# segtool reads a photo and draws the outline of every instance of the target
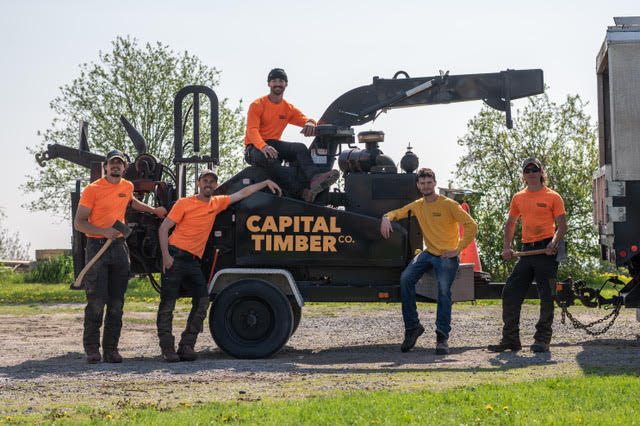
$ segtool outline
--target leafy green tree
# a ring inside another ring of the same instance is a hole
[[[8,229],[3,226],[2,222],[6,216],[3,210],[0,207],[0,259],[11,260],[29,260],[30,256],[29,255],[30,245],[22,243],[18,232],[11,233]]]
[[[514,113],[514,127],[511,131],[505,128],[503,114],[486,107],[467,123],[467,133],[457,141],[465,151],[457,165],[456,175],[460,184],[481,194],[471,206],[473,215],[479,226],[477,241],[483,267],[497,279],[504,279],[513,267],[512,262],[505,262],[500,257],[503,245],[503,227],[509,212],[510,202],[514,194],[526,187],[521,181],[521,163],[525,158],[534,156],[539,158],[545,167],[547,174],[547,186],[560,194],[564,200],[569,230],[566,239],[568,247],[567,261],[561,264],[560,276],[597,264],[598,254],[597,236],[592,219],[592,175],[598,165],[598,155],[596,143],[596,127],[584,110],[585,104],[579,95],[569,96],[560,104],[551,101],[546,93],[528,99],[527,105]],[[513,244],[521,242],[521,222],[519,219]]]
[[[177,53],[161,43],[139,45],[137,38],[117,37],[112,43],[112,51],[105,53],[99,52],[99,61],[80,64],[80,75],[70,83],[60,88],[61,93],[49,104],[55,115],[49,128],[42,133],[43,140],[36,146],[27,148],[33,155],[45,150],[47,144],[56,143],[77,148],[79,137],[79,122],[83,120],[89,122],[89,144],[92,152],[103,154],[114,148],[120,149],[134,159],[137,153],[119,120],[120,115],[124,115],[145,138],[148,144],[147,151],[166,165],[172,165],[173,149],[173,100],[178,90],[187,85],[204,85],[215,89],[219,82],[220,71],[204,64],[195,56],[187,52]],[[77,178],[87,176],[88,170],[61,159],[47,162],[46,167],[37,169],[36,173],[27,176],[27,182],[22,186],[23,192],[39,196],[24,207],[34,211],[47,211],[69,217],[69,190]],[[218,173],[222,182],[242,168],[242,141],[245,125],[241,103],[236,108],[229,108],[227,99],[220,99],[219,104],[220,165]],[[209,100],[201,96],[201,154],[207,154],[209,147]],[[191,120],[186,118],[185,141],[191,140]],[[187,96],[182,112],[188,111],[193,96]],[[184,156],[192,155],[193,144],[186,144]]]

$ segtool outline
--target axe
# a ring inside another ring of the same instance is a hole
[[[99,259],[110,246],[114,240],[108,239],[102,247],[89,262],[85,266],[79,274],[76,280],[71,286],[72,289],[77,289],[81,287],[82,281],[84,277],[88,271]],[[120,221],[116,220],[112,227],[117,230],[120,231],[125,239],[131,234],[132,230],[126,225]]]
[[[566,257],[566,242],[563,240],[558,243],[558,244],[556,249],[554,253],[556,256],[555,261],[559,262],[563,261]],[[536,249],[538,250],[524,251],[525,252],[516,251],[512,254],[517,257],[545,254],[545,249]]]

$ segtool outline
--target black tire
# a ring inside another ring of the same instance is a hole
[[[292,335],[295,333],[299,325],[301,319],[302,311],[301,307],[298,305],[297,301],[293,298],[290,299],[290,304],[292,309],[293,317],[293,326],[291,334]]]
[[[294,316],[288,298],[276,287],[268,282],[256,279],[244,279],[231,284],[224,289],[215,297],[210,313],[209,325],[212,336],[218,347],[233,357],[251,359],[269,357],[278,351],[286,344],[293,330]]]

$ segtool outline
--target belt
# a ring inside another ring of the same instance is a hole
[[[103,245],[110,239],[106,238],[103,238],[87,237],[92,241],[94,241],[101,245]],[[126,241],[124,237],[123,238],[122,236],[117,238],[112,242],[112,246],[114,244],[122,243]]]
[[[199,262],[200,258],[199,257],[185,250],[184,250],[172,245],[169,246],[169,251],[171,255],[175,258],[194,260],[198,260]]]
[[[549,243],[550,243],[552,239],[551,237],[543,240],[538,241],[534,242],[522,243],[522,251],[529,251],[546,248]]]

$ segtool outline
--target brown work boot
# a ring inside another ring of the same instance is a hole
[[[194,347],[190,345],[179,345],[179,348],[177,352],[181,361],[192,361],[196,360],[198,356],[196,352],[194,351]]]
[[[172,346],[168,346],[170,347],[161,348],[162,354],[164,361],[169,362],[178,362],[180,361],[180,357],[176,354],[175,348]]]
[[[309,189],[305,189],[302,194],[303,200],[309,202],[313,202],[318,194],[328,188],[333,184],[339,179],[340,174],[338,170],[331,170],[326,172],[315,175],[311,180]]]
[[[99,346],[95,345],[91,345],[93,346],[88,346],[85,348],[86,358],[87,363],[93,364],[101,361],[101,357],[99,349]]]
[[[115,349],[105,349],[104,352],[104,362],[109,363],[121,363],[123,362],[123,358],[119,353],[117,348],[113,348]]]
[[[549,343],[544,342],[540,341],[535,341],[533,345],[530,346],[531,351],[536,352],[548,352],[550,347]]]
[[[498,344],[494,345],[488,345],[487,350],[491,352],[504,352],[508,350],[515,352],[519,351],[522,347],[520,342],[507,342],[503,340]]]

